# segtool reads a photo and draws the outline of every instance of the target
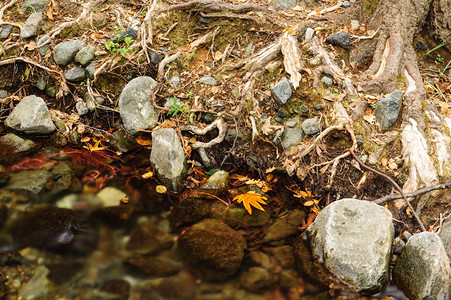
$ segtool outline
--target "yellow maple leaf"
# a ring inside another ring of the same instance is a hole
[[[266,205],[268,204],[264,201],[268,199],[267,198],[253,191],[248,192],[244,194],[238,195],[233,199],[233,201],[237,201],[238,203],[242,203],[249,214],[252,214],[252,210],[251,206],[252,206],[262,211],[264,211],[263,207],[259,204],[263,204]]]
[[[92,152],[95,151],[105,150],[108,148],[106,147],[100,146],[100,144],[102,141],[103,140],[98,140],[94,138],[93,137],[94,144],[92,145],[88,143],[87,142],[87,146],[83,146],[83,148],[87,149]]]

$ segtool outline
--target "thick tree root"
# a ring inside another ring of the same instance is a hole
[[[215,145],[220,143],[224,140],[227,129],[227,123],[221,118],[215,120],[215,121],[204,128],[200,128],[196,126],[190,125],[185,125],[180,127],[180,131],[190,131],[198,135],[204,135],[213,129],[217,128],[219,132],[217,137],[206,143],[197,141],[190,146],[194,149],[203,148],[209,148]]]
[[[166,12],[174,10],[181,10],[196,9],[205,12],[219,12],[223,10],[228,10],[234,12],[242,12],[257,11],[270,12],[267,8],[257,5],[250,3],[246,3],[235,5],[220,1],[216,0],[193,0],[185,3],[176,4],[162,10],[158,11],[158,13],[162,12]]]

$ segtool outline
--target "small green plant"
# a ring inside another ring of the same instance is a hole
[[[111,54],[115,54],[118,53],[122,55],[120,56],[125,56],[129,50],[129,46],[133,43],[133,39],[131,37],[127,36],[122,40],[125,44],[125,46],[121,47],[121,37],[120,33],[122,29],[121,27],[115,27],[115,32],[116,34],[114,38],[107,43],[105,43],[105,47]]]
[[[440,54],[437,54],[436,61],[440,63],[443,63],[444,59],[443,56],[442,58]]]
[[[173,98],[173,102],[167,114],[173,117],[178,114],[180,114],[182,115],[189,111],[189,109],[184,108],[182,103],[178,102],[178,99],[175,95]],[[169,98],[166,100],[170,101],[171,99]]]

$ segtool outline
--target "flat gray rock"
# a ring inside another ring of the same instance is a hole
[[[278,105],[284,105],[289,100],[292,95],[292,91],[291,86],[289,80],[285,77],[283,77],[278,83],[271,88],[271,93]]]
[[[57,64],[62,65],[66,65],[70,63],[75,57],[77,53],[80,49],[86,45],[87,44],[83,41],[79,40],[70,40],[72,41],[68,41],[60,43],[55,47],[54,59]]]
[[[386,130],[392,126],[393,126],[397,119],[401,108],[402,102],[402,98],[403,94],[401,90],[397,90],[392,93],[386,97],[381,97],[379,101],[376,103],[375,116],[377,120],[380,125],[382,130]]]
[[[138,133],[139,129],[150,130],[155,128],[158,117],[158,112],[154,109],[150,100],[151,94],[157,86],[157,82],[150,77],[144,76],[131,80],[124,88],[121,93],[119,100],[119,111],[125,128],[128,133],[133,135]]]
[[[26,39],[37,35],[38,34],[41,27],[42,22],[43,18],[43,14],[39,12],[38,12],[31,14],[27,19],[22,27],[20,34],[20,38]]]
[[[210,85],[217,85],[218,83],[216,79],[210,76],[205,76],[207,77],[201,77],[199,80],[203,83]]]
[[[276,9],[277,10],[288,10],[294,8],[297,4],[297,0],[273,0],[274,4],[274,6]]]
[[[86,73],[85,69],[78,67],[71,69],[66,71],[64,75],[66,80],[70,82],[77,83],[82,82],[85,78],[86,80]]]
[[[302,263],[302,269],[310,276],[326,284],[330,283],[330,276],[324,276],[329,273],[336,277],[353,289],[360,293],[371,294],[378,292],[388,283],[390,258],[394,232],[391,213],[383,207],[367,201],[352,199],[343,199],[333,202],[319,213],[315,220],[302,235],[302,241],[299,245],[297,253]]]
[[[442,242],[437,234],[429,232],[422,232],[411,237],[408,241],[402,253],[396,262],[393,272],[393,278],[395,283],[406,295],[410,299],[427,299],[446,300],[450,299],[451,294],[450,287],[451,283],[450,280],[451,272],[448,257]]]
[[[326,42],[330,43],[330,44],[339,46],[345,49],[349,49],[350,43],[350,35],[346,33],[342,32],[338,32],[340,33],[337,33],[330,35],[326,38]]]
[[[158,179],[169,189],[173,191],[180,191],[182,187],[182,183],[185,171],[185,154],[176,131],[171,128],[163,128],[152,132],[152,148],[150,157],[150,161],[156,171]]]
[[[288,149],[291,147],[296,145],[302,141],[304,137],[304,133],[301,127],[293,127],[295,128],[286,127],[284,131],[281,138],[282,140],[282,145],[284,149]]]
[[[11,33],[13,26],[11,25],[4,25],[0,26],[0,40],[3,40],[8,38]]]
[[[19,103],[13,110],[4,123],[7,128],[29,134],[48,134],[56,130],[56,128],[50,117],[49,111],[43,99],[34,95],[30,95],[22,99]]]

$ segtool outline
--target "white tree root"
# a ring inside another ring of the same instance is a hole
[[[152,0],[152,4],[150,6],[149,10],[148,10],[141,26],[139,30],[139,32],[141,39],[140,43],[146,57],[148,63],[150,63],[150,59],[148,54],[147,51],[149,49],[148,45],[153,45],[153,33],[152,18],[154,14],[155,8],[157,4],[158,0]]]
[[[82,12],[77,18],[70,21],[65,22],[61,24],[57,27],[47,33],[50,37],[46,42],[42,44],[38,47],[36,48],[40,48],[48,44],[59,34],[66,28],[70,27],[79,23],[80,22],[84,21],[90,14],[100,3],[106,1],[104,0],[96,0],[94,1],[90,1],[86,3],[82,4],[83,8]]]
[[[3,17],[4,13],[8,8],[12,6],[16,3],[20,1],[21,0],[11,0],[10,2],[2,6],[4,7],[0,8],[0,22],[3,22]]]
[[[185,125],[180,127],[180,131],[189,131],[195,134],[200,135],[204,135],[213,129],[217,128],[219,132],[217,137],[206,143],[197,141],[190,146],[194,149],[203,148],[209,148],[215,145],[220,143],[224,140],[227,129],[227,124],[221,117],[204,128],[200,128],[196,126],[190,125]]]
[[[198,9],[205,12],[219,12],[223,10],[228,10],[234,12],[241,12],[258,11],[269,12],[269,9],[261,6],[250,3],[246,3],[235,5],[220,1],[216,0],[194,0],[184,3],[176,4],[168,7],[157,12],[160,13],[175,10],[185,10],[197,8]]]

